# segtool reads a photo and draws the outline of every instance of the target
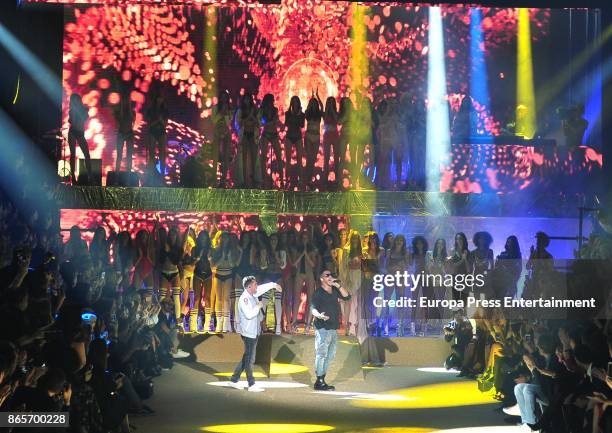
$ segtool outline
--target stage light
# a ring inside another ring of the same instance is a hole
[[[217,372],[219,373],[214,373],[214,376],[221,377],[231,377],[233,374],[233,372]],[[253,372],[253,377],[256,378],[267,378],[267,377],[264,373],[260,372]],[[243,372],[240,377],[245,378],[247,373]]]
[[[352,402],[353,406],[364,408],[391,409],[414,409],[437,408],[457,407],[488,404],[492,404],[496,402],[491,395],[480,392],[474,381],[460,381],[415,387],[390,391],[382,394],[390,394],[403,397],[402,399],[397,398],[390,400],[359,400]]]
[[[488,108],[490,103],[488,84],[488,78],[484,46],[485,42],[482,29],[482,17],[480,8],[471,8],[470,21],[470,57],[471,63],[470,86],[470,96],[483,107]],[[478,113],[473,107],[470,118],[471,122],[471,134],[475,135],[486,132],[486,130],[478,131]]]
[[[270,375],[286,375],[307,372],[309,369],[305,366],[295,364],[281,363],[270,363]]]
[[[213,6],[206,6],[205,9],[204,49],[201,61],[203,76],[207,92],[202,92],[201,105],[200,107],[205,117],[209,117],[212,113],[211,107],[217,103],[217,98],[218,92],[216,75],[218,71],[217,52],[218,37],[217,24],[217,7]]]
[[[52,182],[55,174],[55,167],[51,165],[47,158],[33,142],[23,133],[19,126],[0,108],[0,129],[2,133],[2,156],[0,160],[0,186],[12,200],[22,215],[29,215],[34,211],[41,212],[40,205],[46,203],[50,203],[45,188],[29,188],[27,200],[22,195],[20,186],[24,181],[24,165],[28,167],[31,175],[28,181],[36,180],[40,186],[47,181]]]
[[[427,94],[426,139],[426,155],[427,191],[438,192],[440,188],[440,179],[441,165],[444,161],[446,155],[450,154],[450,139],[449,108],[447,98],[447,91],[443,24],[440,7],[429,7],[428,55]],[[427,201],[428,209],[435,215],[440,214],[441,210],[436,202]]]
[[[574,72],[582,70],[585,66],[591,60],[594,55],[600,55],[602,48],[612,36],[612,25],[609,25],[604,31],[583,50],[579,53],[571,58],[567,65],[551,79],[545,81],[538,89],[537,96],[540,106],[546,106],[563,92],[571,81],[575,80]]]
[[[265,424],[231,424],[207,426],[201,428],[202,431],[216,433],[242,433],[246,432],[253,433],[310,433],[330,431],[336,429],[329,425],[307,424]]]
[[[516,128],[516,134],[529,138],[533,138],[537,128],[536,115],[536,106],[533,77],[532,46],[530,24],[529,9],[521,8],[518,11],[518,30],[517,53],[517,87]]]
[[[457,374],[460,372],[457,370],[453,369],[447,370],[446,368],[440,367],[430,367],[428,368],[417,368],[417,371],[429,373],[433,373],[452,374]]]
[[[48,97],[52,101],[60,105],[62,88],[59,78],[53,74],[51,70],[42,62],[20,41],[0,22],[0,43],[15,60],[30,76],[33,80]]]
[[[357,392],[335,391],[313,391],[313,393],[319,394],[327,396],[335,396],[341,399],[346,400],[357,400],[380,401],[395,401],[406,400],[405,396],[397,394],[383,393],[367,393]]]
[[[351,125],[349,139],[350,158],[353,169],[351,175],[353,186],[362,176],[361,168],[354,165],[355,158],[362,160],[363,156],[357,156],[359,150],[364,151],[361,146],[372,143],[372,114],[369,106],[363,104],[368,97],[369,77],[369,63],[367,43],[367,33],[366,16],[369,8],[363,4],[351,3],[352,43],[349,62],[351,96],[356,109],[352,111],[349,121]]]
[[[295,364],[281,363],[270,363],[270,375],[287,375],[299,373],[306,372],[308,371],[308,367],[300,365]],[[222,377],[231,377],[233,374],[233,372],[219,372],[214,374],[215,376]],[[267,377],[264,373],[260,372],[254,372],[253,374],[255,378],[265,378]],[[246,373],[243,372],[241,377],[246,377]]]

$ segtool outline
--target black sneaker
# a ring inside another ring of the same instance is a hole
[[[326,391],[330,390],[328,385],[324,382],[324,377],[322,376],[318,377],[314,385],[314,389],[318,391]]]
[[[332,385],[327,384],[325,381],[325,376],[323,376],[322,375],[321,380],[323,384],[327,389],[326,390],[330,391],[334,391],[335,389],[336,388]]]

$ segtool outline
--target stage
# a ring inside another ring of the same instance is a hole
[[[328,379],[338,383],[364,379],[369,370],[361,365],[378,365],[410,367],[441,367],[450,353],[450,345],[440,336],[414,337],[369,337],[360,344],[356,338],[338,335],[336,361],[328,370]],[[279,335],[265,334],[260,337],[257,348],[256,363],[265,377],[286,377],[304,383],[313,384],[315,379],[313,368],[315,359],[314,336],[285,334]],[[182,348],[193,355],[190,360],[194,361],[213,372],[218,364],[228,363],[234,365],[240,361],[243,353],[243,343],[240,336],[234,333],[214,334],[186,334],[182,340]]]
[[[265,229],[267,234],[292,227],[298,229],[314,222],[326,229],[352,228],[362,233],[369,231],[402,233],[410,238],[423,234],[431,243],[438,238],[445,238],[449,246],[456,232],[464,232],[470,238],[476,232],[485,230],[493,234],[493,251],[501,251],[508,236],[515,235],[526,252],[533,243],[535,232],[544,231],[550,236],[567,239],[553,241],[549,248],[555,259],[572,259],[578,244],[576,240],[579,230],[579,206],[591,206],[584,196],[571,198],[554,194],[536,195],[524,191],[511,194],[461,194],[414,191],[408,192],[375,191],[369,190],[334,192],[298,192],[294,191],[239,189],[92,187],[60,185],[55,192],[55,197],[61,208],[61,227],[66,233],[74,224],[81,229],[83,238],[89,242],[96,227],[101,226],[107,228],[107,233],[127,230],[134,236],[139,229],[152,230],[156,223],[168,226],[177,226],[182,230],[194,225],[198,230],[215,228],[236,232],[244,230]],[[591,221],[586,218],[583,223],[584,234],[590,231]]]
[[[281,432],[285,433],[314,431],[390,433],[395,432],[424,433],[453,428],[465,428],[462,433],[508,433],[520,430],[503,425],[503,414],[495,412],[496,401],[478,391],[476,382],[456,378],[456,374],[420,371],[415,368],[392,366],[367,370],[363,380],[352,380],[336,383],[336,393],[314,392],[309,384],[285,377],[256,377],[256,381],[267,390],[262,393],[251,393],[226,386],[229,378],[218,374],[231,371],[235,365],[228,363],[218,363],[213,366],[182,360],[170,371],[155,380],[155,394],[148,403],[157,410],[157,416],[146,418],[130,418],[130,422],[137,426],[138,430],[159,433],[192,433],[201,431],[265,433]],[[296,424],[309,425],[300,429]],[[265,376],[258,368],[258,376]],[[240,424],[255,424],[248,427]]]

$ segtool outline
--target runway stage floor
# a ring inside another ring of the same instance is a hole
[[[155,380],[155,394],[147,403],[157,411],[157,415],[129,419],[139,432],[166,433],[189,433],[205,431],[248,433],[294,433],[316,431],[386,433],[425,433],[442,431],[456,433],[510,433],[524,430],[504,425],[503,414],[495,411],[499,404],[489,396],[478,392],[476,382],[459,379],[456,375],[443,372],[426,372],[407,367],[387,367],[366,370],[365,380],[350,380],[338,384],[335,393],[314,392],[311,386],[297,381],[286,375],[256,378],[267,391],[260,393],[242,391],[227,386],[228,377],[222,375],[231,372],[233,364],[201,364],[193,362],[181,362]]]

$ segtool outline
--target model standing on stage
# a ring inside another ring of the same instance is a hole
[[[292,154],[293,149],[295,146],[297,158],[297,166],[296,168],[297,174],[292,180],[299,178],[302,182],[304,178],[302,165],[303,151],[302,129],[305,123],[305,116],[302,110],[300,98],[294,95],[290,101],[289,109],[285,114],[285,123],[287,130],[285,141],[285,156],[287,163],[287,174],[290,170]]]
[[[390,275],[395,275],[396,271],[402,273],[408,270],[411,260],[411,256],[406,244],[406,238],[401,234],[394,237],[391,247],[387,252],[387,257],[386,272]],[[409,290],[402,286],[385,287],[384,292],[384,299],[391,299],[394,290],[396,300],[401,298],[410,294]],[[405,308],[396,308],[395,310],[398,322],[397,325],[397,336],[403,336],[403,330],[405,318]],[[389,336],[389,323],[392,319],[388,306],[383,309],[384,336]]]
[[[424,274],[428,266],[428,241],[422,236],[415,236],[412,241],[411,273],[415,275]],[[417,302],[417,306],[414,310],[414,315],[412,319],[411,328],[413,335],[416,329],[415,318],[419,323],[420,336],[425,336],[427,329],[427,321],[430,317],[430,311],[426,308],[419,307]],[[415,299],[419,299],[422,297],[433,298],[432,293],[432,288],[427,285],[421,284],[412,288],[412,293]]]
[[[213,142],[217,145],[218,151],[218,159],[220,163],[220,167],[221,177],[219,183],[219,187],[223,188],[226,184],[228,171],[230,162],[230,157],[232,141],[232,115],[230,95],[226,92],[222,92],[219,96],[219,101],[213,112],[212,119],[214,126],[214,135]],[[216,176],[216,160],[214,166]]]
[[[347,301],[351,299],[351,295],[346,289],[342,287],[338,281],[330,271],[325,270],[320,275],[320,281],[321,285],[315,292],[312,298],[311,305],[311,313],[314,318],[315,334],[315,367],[317,379],[314,385],[314,390],[329,391],[333,391],[335,387],[326,383],[325,378],[328,368],[336,353],[337,335],[337,330],[340,324],[340,313],[339,300]]]
[[[341,126],[339,141],[339,162],[337,170],[339,176],[337,181],[341,187],[342,185],[342,180],[341,178],[343,170],[345,166],[346,154],[349,143],[352,145],[352,120],[354,109],[352,102],[349,97],[343,97],[340,99],[339,114],[338,122]]]
[[[287,264],[287,255],[283,245],[280,244],[278,233],[274,233],[269,236],[268,266],[267,275],[267,280],[274,283],[281,284],[283,273]],[[277,291],[274,294],[275,335],[280,335],[282,331],[282,293]]]
[[[304,145],[306,156],[306,161],[305,178],[304,182],[309,188],[314,188],[313,183],[314,169],[320,145],[320,136],[321,122],[323,115],[323,106],[317,91],[316,95],[314,93],[309,101],[305,114],[306,124],[306,131]]]
[[[166,154],[167,138],[166,129],[169,117],[168,110],[160,90],[156,89],[152,93],[150,105],[145,113],[145,118],[147,122],[148,158],[148,165],[151,173],[155,172],[155,153],[156,147],[158,152],[159,166],[159,171],[162,177],[165,175],[166,167]]]
[[[363,311],[362,297],[361,293],[363,281],[362,263],[363,257],[363,253],[361,237],[357,231],[353,231],[350,236],[348,244],[345,248],[343,260],[346,268],[346,281],[349,289],[352,294],[352,298],[347,302],[348,306],[346,317],[346,326],[348,335],[357,336],[358,326],[364,318]]]
[[[280,187],[284,186],[283,159],[278,130],[279,120],[278,110],[275,106],[274,101],[274,96],[271,94],[266,94],[262,101],[258,116],[261,128],[261,134],[259,138],[259,146],[262,152],[262,160],[261,165],[262,173],[262,179],[266,179],[266,166],[268,151],[268,146],[271,145],[275,156],[277,169],[279,174]],[[272,166],[270,176],[271,180],[269,184],[273,185],[272,174]]]
[[[193,255],[196,259],[194,278],[194,285],[195,297],[194,306],[190,313],[190,323],[195,323],[197,328],[197,318],[201,304],[204,304],[204,323],[201,330],[204,332],[210,331],[211,316],[213,310],[211,302],[212,276],[212,271],[209,259],[211,248],[211,242],[209,234],[207,230],[201,230],[196,240],[196,246]]]
[[[300,305],[301,293],[305,287],[306,290],[308,302],[312,302],[312,296],[315,289],[314,272],[317,260],[316,252],[311,243],[308,231],[302,231],[296,246],[291,250],[293,267],[295,267],[294,293],[293,296],[294,302],[293,306],[292,327],[292,332],[296,331],[298,313]],[[310,329],[310,323],[312,318],[310,309],[308,309],[306,315],[304,332],[308,333]]]
[[[218,244],[211,254],[211,265],[213,272],[212,298],[214,298],[215,306],[215,314],[217,322],[215,332],[230,332],[230,294],[233,285],[234,269],[239,259],[231,247],[230,235],[226,232],[222,232],[218,240]]]
[[[78,94],[74,93],[70,96],[69,117],[69,123],[68,142],[70,150],[70,162],[72,182],[76,184],[76,178],[75,174],[76,166],[76,146],[77,142],[84,155],[87,172],[90,178],[92,174],[92,168],[88,144],[84,136],[85,124],[88,119],[88,113],[87,108],[83,103],[81,98]]]
[[[252,95],[248,94],[243,95],[241,106],[236,116],[240,131],[239,149],[242,156],[242,163],[243,187],[255,187],[261,179],[259,175],[256,171],[258,154],[258,147],[257,138],[259,126],[259,121],[257,115],[257,110]]]
[[[463,275],[471,274],[473,270],[473,264],[471,254],[468,249],[467,236],[462,232],[460,232],[455,235],[454,246],[452,253],[449,259],[448,272],[452,275],[465,274]],[[454,288],[453,292],[453,297],[456,301],[460,299],[466,301],[467,299],[467,294],[463,290],[459,291]]]
[[[341,157],[339,145],[338,118],[339,118],[336,99],[331,96],[327,98],[323,115],[323,145],[324,159],[323,180],[325,185],[329,181],[330,165],[331,152],[333,148],[334,168],[335,175],[334,182],[337,184],[340,177],[340,165]]]
[[[129,173],[132,169],[132,158],[134,147],[134,133],[133,128],[135,117],[135,113],[131,99],[129,90],[127,86],[123,85],[120,89],[120,101],[114,112],[117,128],[116,148],[117,152],[116,157],[116,170],[118,173],[121,169],[121,164],[123,156],[123,149],[125,143],[126,151],[126,168]]]
[[[443,281],[446,274],[448,263],[448,259],[446,243],[445,239],[440,238],[435,241],[433,251],[428,252],[427,269],[427,275],[438,275],[441,279],[438,281]],[[449,300],[453,298],[450,292],[453,289],[448,289],[442,284],[433,286],[433,291],[434,295],[437,300]],[[440,325],[444,325],[446,320],[451,318],[447,308],[438,308],[438,315],[443,321]]]

